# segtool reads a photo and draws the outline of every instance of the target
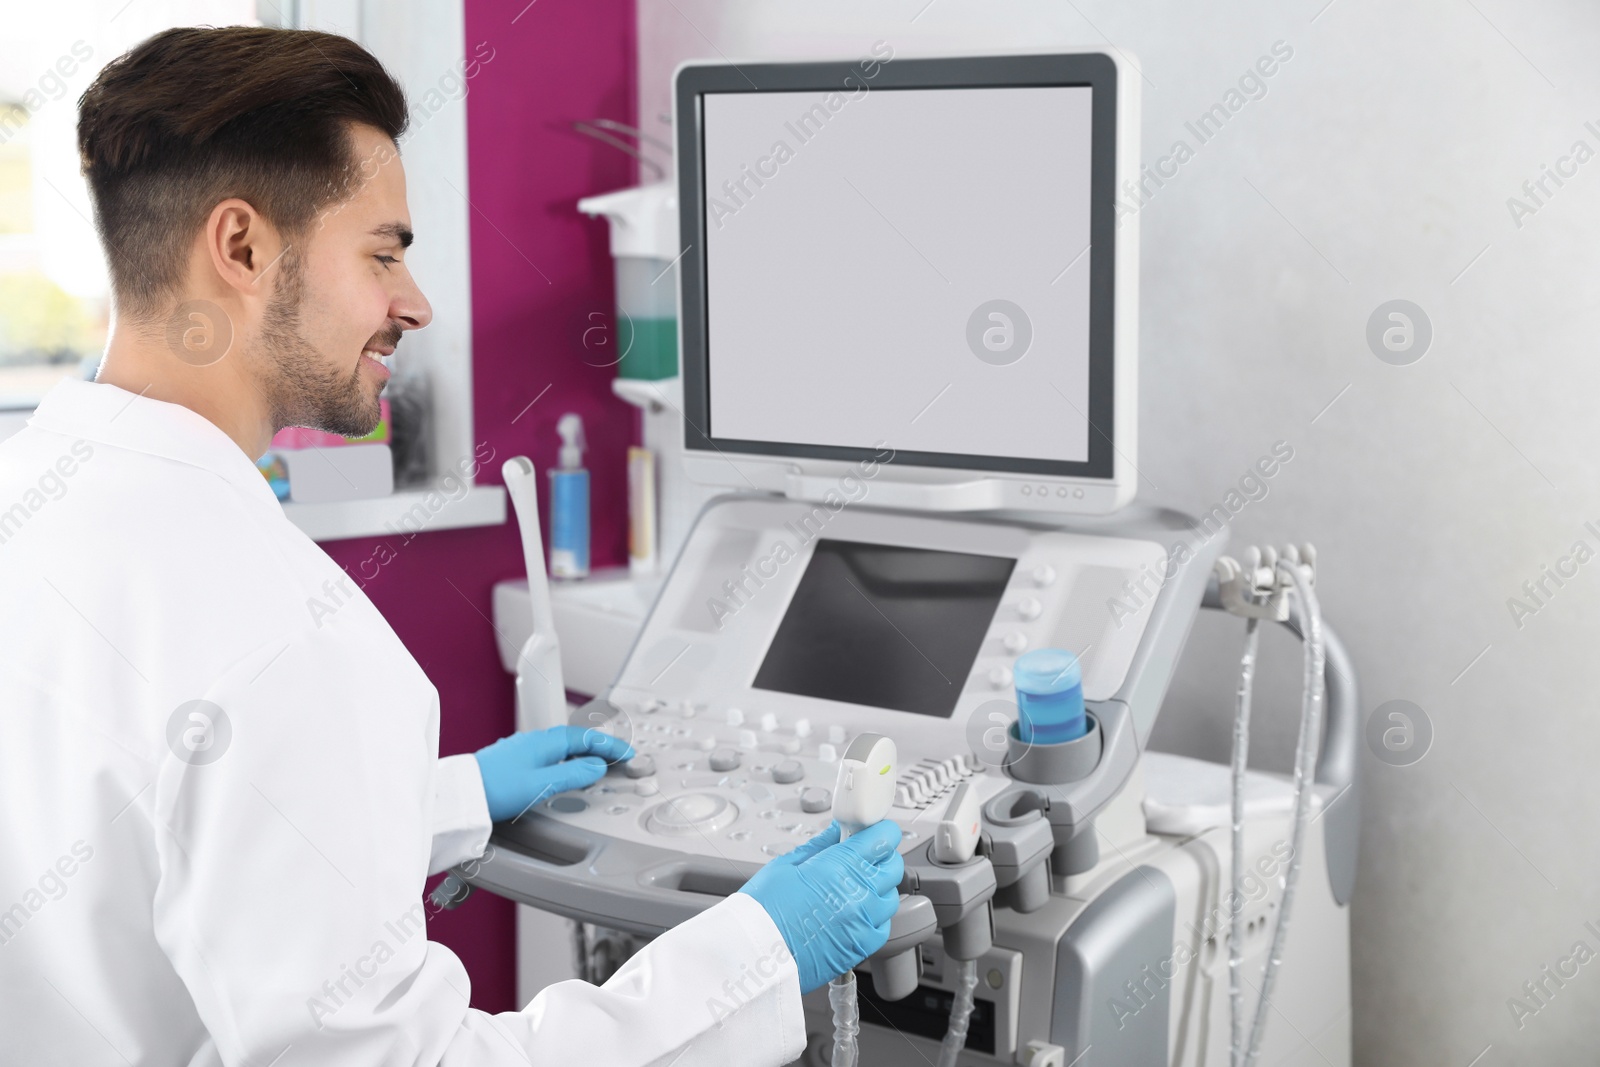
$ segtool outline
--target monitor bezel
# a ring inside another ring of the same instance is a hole
[[[1118,65],[1108,54],[1086,53],[892,59],[880,61],[869,91],[953,88],[1087,87],[1092,90],[1091,108],[1088,458],[1084,462],[895,449],[890,463],[897,466],[1063,478],[1110,484],[1117,482],[1117,353],[1116,320]],[[882,457],[880,448],[758,441],[717,436],[710,417],[707,284],[703,97],[708,94],[745,92],[846,91],[863,80],[859,60],[793,63],[684,65],[675,80],[680,231],[680,354],[685,422],[684,445],[689,452],[861,463]]]

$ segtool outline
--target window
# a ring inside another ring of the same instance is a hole
[[[409,257],[413,274],[433,305],[435,322],[407,343],[406,356],[427,380],[429,483],[380,498],[324,504],[286,503],[289,516],[317,540],[363,536],[403,527],[420,502],[431,506],[440,485],[450,490],[450,506],[429,518],[428,529],[498,524],[506,518],[503,487],[474,485],[458,500],[461,464],[478,452],[473,429],[465,105],[466,79],[487,60],[478,44],[469,64],[461,0],[49,0],[35,4],[11,4],[0,18],[0,440],[19,429],[44,392],[65,376],[93,377],[107,339],[108,278],[76,152],[76,101],[104,65],[153,33],[179,25],[291,25],[346,34],[366,46],[400,79],[412,104],[412,126],[405,143],[409,198],[414,229],[426,236],[426,254]]]
[[[0,51],[0,409],[31,408],[50,387],[65,376],[92,377],[106,340],[109,312],[107,274],[93,226],[87,189],[78,171],[76,144],[76,101],[104,64],[147,36],[169,26],[192,24],[257,24],[256,0],[138,0],[107,18],[101,5],[84,0],[54,0],[45,4],[14,5],[7,11]]]

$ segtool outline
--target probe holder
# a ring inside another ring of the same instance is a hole
[[[1008,758],[1005,770],[1015,783],[1011,789],[990,800],[984,812],[1019,814],[1031,805],[1041,811],[1051,828],[1054,845],[1049,864],[1056,875],[1067,876],[1090,870],[1098,861],[1099,852],[1092,818],[1122,791],[1139,759],[1138,743],[1127,706],[1118,700],[1096,701],[1087,709],[1088,729],[1080,738],[1052,744],[1026,743],[1017,738],[1015,722],[1007,730]],[[1030,793],[1033,800],[1021,800],[1016,793]]]
[[[947,954],[956,959],[976,959],[990,948],[993,934],[992,911],[989,906],[997,888],[994,870],[987,858],[976,856],[960,864],[946,864],[933,859],[931,841],[904,854],[905,876],[901,884],[901,891],[931,900]]]
[[[1049,874],[1048,859],[1054,844],[1052,831],[1037,797],[1027,792],[1009,791],[991,799],[982,808],[983,829],[980,835],[979,854],[987,856],[994,871],[997,887],[996,902],[1021,913],[1032,912],[1044,904],[1049,897]]]
[[[891,922],[889,939],[879,951],[869,958],[874,990],[883,999],[892,1001],[902,999],[914,991],[920,982],[921,968],[920,944],[928,939],[937,927],[933,902],[926,897],[902,894],[898,909]]]

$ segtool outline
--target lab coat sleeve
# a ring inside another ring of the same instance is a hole
[[[531,1065],[630,1067],[657,1063],[778,1065],[794,1057],[804,1044],[798,973],[761,904],[740,893],[658,939],[602,988],[562,982],[520,1012],[491,1015],[472,1009],[469,978],[456,954],[427,937],[432,916],[421,898],[433,847],[440,773],[437,755],[437,693],[403,649],[375,642],[353,604],[331,619],[260,647],[191,698],[207,701],[221,729],[201,760],[162,750],[151,809],[158,875],[152,910],[156,938],[188,992],[221,1063],[363,1067],[527,1067]]]
[[[434,804],[431,852],[428,873],[432,875],[483,855],[492,830],[479,766],[474,755],[464,754],[438,759],[434,771]]]
[[[462,1025],[460,1040],[451,1045],[442,1067],[462,1067],[489,1062],[490,1053],[511,1043],[527,1050],[530,1064],[582,1064],[610,1067],[775,1067],[798,1058],[807,1046],[797,968],[777,927],[754,897],[736,893],[652,941],[598,988],[578,980],[556,983],[539,993],[522,1012],[490,1016],[472,1011]]]

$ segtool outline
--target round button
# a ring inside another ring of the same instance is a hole
[[[991,687],[997,689],[1004,689],[1012,683],[1013,675],[1010,668],[1002,666],[990,667],[987,673],[987,679]]]
[[[1052,565],[1042,564],[1034,568],[1031,575],[1034,584],[1042,588],[1047,587],[1054,583],[1057,577],[1057,571]]]
[[[811,721],[807,718],[800,718],[794,722],[794,733],[797,738],[805,738],[811,735],[812,729]]]
[[[799,739],[795,737],[785,737],[779,743],[779,747],[782,752],[789,755],[794,755],[799,753],[801,748],[801,744]]]
[[[756,731],[748,729],[741,729],[738,734],[738,746],[743,749],[754,749],[758,747],[758,737]]]
[[[772,773],[774,781],[780,784],[789,784],[800,781],[804,776],[804,767],[799,761],[790,759],[779,762],[773,769]]]
[[[635,791],[639,796],[651,796],[656,795],[659,791],[659,784],[657,780],[653,778],[647,778],[636,782]]]
[[[1043,604],[1034,596],[1024,596],[1015,604],[1015,609],[1019,617],[1025,620],[1033,620],[1039,618],[1043,611]]]
[[[1003,647],[1012,654],[1019,654],[1027,648],[1028,640],[1026,634],[1019,632],[1012,632],[1005,635],[1003,639]]]
[[[745,716],[743,710],[736,707],[731,707],[726,710],[726,721],[729,726],[741,726],[745,720]]]
[[[720,748],[713,751],[709,758],[710,767],[713,771],[724,772],[733,770],[739,767],[741,760],[740,754],[736,749],[728,748]]]
[[[775,713],[768,712],[762,714],[759,721],[759,725],[761,730],[769,733],[774,732],[778,729],[779,721]]]
[[[647,777],[656,773],[656,767],[654,757],[647,754],[641,754],[623,763],[623,771],[628,778],[637,779]]]
[[[654,833],[666,836],[682,836],[718,830],[733,822],[739,812],[727,800],[714,794],[687,794],[666,800],[651,811],[647,821],[648,828]]]
[[[581,812],[587,809],[588,803],[580,797],[567,795],[565,796],[558,796],[549,801],[548,806],[551,811],[567,814],[573,814]]]
[[[814,786],[804,789],[800,795],[800,803],[802,810],[807,813],[819,813],[827,811],[831,808],[831,792],[828,788]]]
[[[697,743],[697,747],[705,751],[712,751],[716,746],[716,739],[712,736],[708,736],[700,739]]]

